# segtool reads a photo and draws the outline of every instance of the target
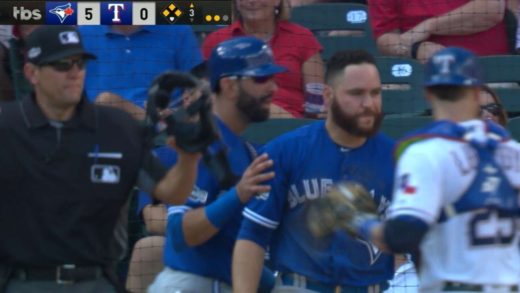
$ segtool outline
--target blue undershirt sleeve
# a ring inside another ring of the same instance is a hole
[[[385,242],[390,249],[392,251],[396,253],[414,253],[418,251],[421,242],[427,232],[429,227],[428,224],[419,218],[407,215],[401,215],[386,221],[385,224],[383,233]]]

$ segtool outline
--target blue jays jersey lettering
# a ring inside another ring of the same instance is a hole
[[[230,283],[231,261],[232,250],[242,217],[238,211],[235,217],[222,227],[219,233],[203,244],[183,249],[179,251],[174,249],[172,231],[168,228],[164,256],[165,265],[174,269],[199,275],[218,279]],[[220,194],[227,191],[220,188],[216,179],[201,161],[198,168],[196,183],[190,196],[185,204],[181,206],[169,206],[168,211],[168,222],[175,213],[181,213],[210,204],[218,198]],[[251,155],[242,138],[235,135],[217,118],[217,124],[220,130],[223,141],[229,150],[228,157],[232,171],[237,175],[241,175],[252,160]],[[163,162],[173,166],[176,160],[176,154],[168,148],[165,155],[163,150],[160,156]]]
[[[518,224],[520,176],[520,145],[510,139],[506,131],[491,122],[483,122],[479,120],[472,120],[457,124],[446,121],[436,122],[416,133],[399,148],[401,154],[396,173],[399,182],[395,185],[394,200],[387,215],[391,218],[402,216],[414,216],[431,226],[420,246],[423,265],[419,268],[421,283],[421,292],[440,292],[444,281],[474,284],[497,285],[517,285],[520,272],[520,254],[518,248],[519,235]]]
[[[387,203],[392,190],[393,175],[392,140],[380,134],[370,138],[361,147],[353,149],[345,149],[334,143],[327,133],[324,122],[320,121],[286,134],[266,145],[265,150],[274,162],[275,177],[271,182],[271,192],[254,198],[244,210],[244,222],[238,238],[254,241],[265,248],[269,243],[271,258],[275,269],[285,273],[293,272],[327,284],[362,286],[378,283],[393,278],[393,258],[389,255],[383,254],[369,242],[351,238],[346,233],[338,232],[329,238],[317,239],[312,237],[305,224],[305,209],[310,202],[325,194],[332,184],[342,180],[358,181],[371,191],[377,203],[383,208]],[[271,244],[267,240],[272,236]]]

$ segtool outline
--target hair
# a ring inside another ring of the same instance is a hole
[[[202,61],[201,63],[193,67],[190,71],[191,74],[200,79],[208,79],[209,77],[207,61]]]
[[[427,87],[426,90],[440,100],[454,102],[461,100],[469,89],[472,88],[458,85],[437,85],[435,86]]]
[[[278,13],[272,12],[275,13],[275,21],[289,20],[290,18],[290,10],[291,8],[289,2],[286,0],[280,0],[280,5],[279,5],[274,9],[278,9]],[[232,11],[233,19],[242,21],[242,18],[239,11],[236,2],[240,0],[233,0],[232,3]]]
[[[506,126],[508,120],[508,116],[506,111],[499,97],[495,91],[487,85],[482,85],[481,90],[489,94],[493,99],[496,104],[500,105],[500,109],[501,109],[498,116],[498,121],[502,126]]]
[[[342,73],[345,68],[350,65],[369,64],[376,66],[375,58],[371,54],[364,50],[343,50],[335,53],[328,61],[326,65],[325,81],[328,85],[332,85],[337,76]]]

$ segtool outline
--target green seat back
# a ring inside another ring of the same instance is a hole
[[[369,22],[368,17],[368,10],[366,5],[351,3],[322,3],[318,4],[310,4],[293,8],[291,14],[291,21],[299,24],[311,30],[325,49],[322,53],[322,58],[325,60],[329,59],[336,51],[344,49],[365,49],[377,56],[378,52]],[[340,32],[336,35],[330,35],[330,31]]]
[[[512,136],[515,140],[520,140],[520,117],[519,117],[508,120],[507,128],[510,132]]]
[[[481,57],[480,61],[483,67],[485,80],[497,93],[508,113],[520,113],[520,85],[518,84],[520,80],[520,56],[514,55],[508,56],[507,54],[502,56],[495,56]],[[496,87],[493,85],[498,83],[511,83],[505,86]]]
[[[406,134],[412,131],[420,128],[425,126],[429,123],[433,121],[432,117],[428,116],[422,116],[400,115],[396,115],[389,117],[385,117],[382,124],[381,132],[395,139],[398,139],[402,137]]]
[[[243,136],[245,138],[249,141],[259,144],[264,144],[273,139],[285,133],[316,121],[311,119],[299,119],[295,118],[291,119],[284,119],[278,118],[259,123],[251,124],[246,130]],[[424,126],[433,121],[430,116],[393,115],[395,116],[387,117],[383,120],[381,131],[387,135],[396,139],[411,131]]]
[[[392,57],[377,57],[376,61],[380,74],[383,87],[383,109],[386,114],[403,114],[405,113],[420,114],[430,108],[424,96],[423,88],[422,84],[423,80],[423,65],[413,59]]]
[[[280,135],[305,125],[317,121],[312,119],[304,119],[292,118],[288,119],[277,118],[273,119],[270,119],[264,122],[251,124],[246,130],[243,136],[245,138],[249,141],[255,143],[260,144],[264,144],[276,137],[280,136]]]
[[[200,45],[202,45],[202,43],[207,35],[214,31],[227,26],[223,25],[192,25],[190,26],[195,34]]]

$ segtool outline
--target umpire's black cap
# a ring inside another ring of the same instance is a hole
[[[40,65],[58,60],[75,55],[83,55],[84,58],[89,59],[96,59],[96,56],[85,51],[82,42],[80,35],[77,29],[73,26],[43,25],[32,32],[26,39],[27,57],[28,62],[38,65]]]

